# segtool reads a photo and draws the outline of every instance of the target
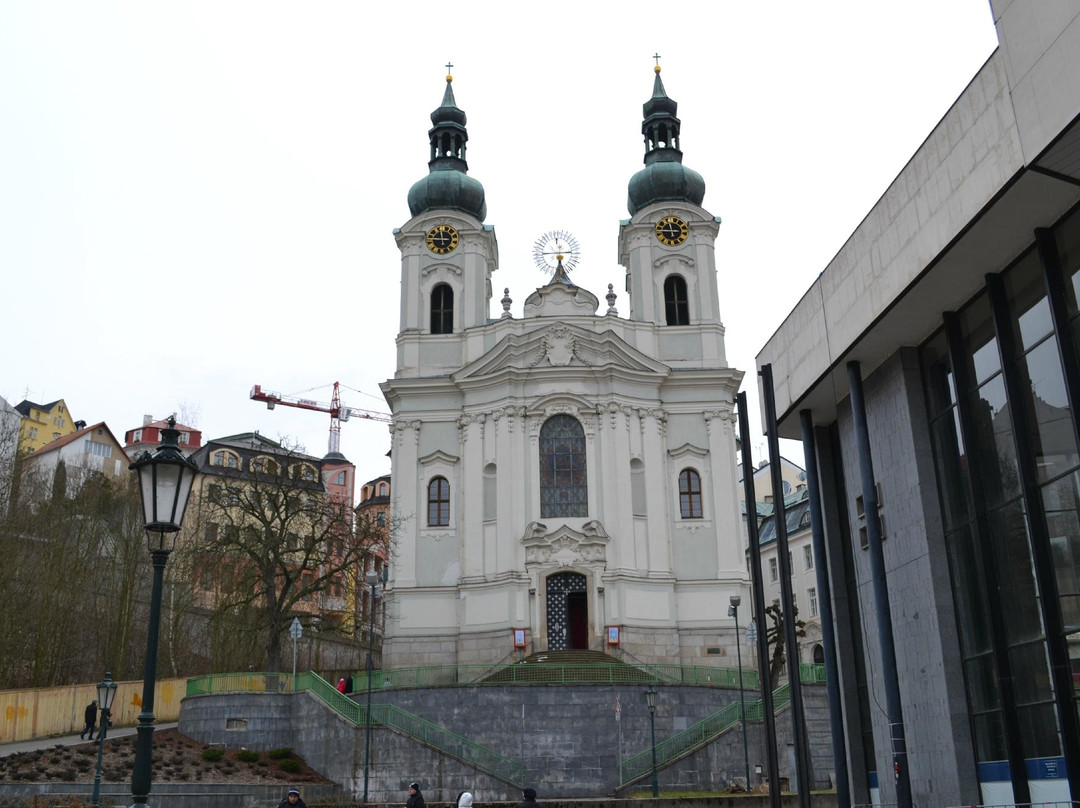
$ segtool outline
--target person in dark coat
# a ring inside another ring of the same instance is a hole
[[[517,808],[542,808],[544,807],[536,802],[537,792],[531,788],[527,788],[523,790],[522,795],[523,799],[518,804]]]
[[[413,782],[409,784],[409,796],[406,804],[406,808],[425,808],[425,801],[420,789],[420,782]]]
[[[97,721],[98,709],[97,700],[95,699],[85,708],[84,715],[84,720],[85,724],[84,728],[80,734],[80,738],[84,738],[89,732],[89,740],[93,741],[93,735]]]
[[[291,788],[288,792],[286,798],[282,800],[278,807],[279,808],[307,808],[306,804],[300,796],[299,790],[295,788]]]

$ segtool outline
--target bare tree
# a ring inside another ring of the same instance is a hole
[[[786,663],[785,623],[784,616],[779,601],[774,601],[772,605],[766,607],[765,612],[774,625],[767,628],[767,636],[768,644],[774,648],[769,660],[771,682],[776,682]],[[798,619],[798,606],[793,604],[796,621],[796,636],[800,638],[805,637],[805,622]],[[796,649],[796,665],[798,655]]]
[[[199,492],[201,518],[193,538],[195,574],[203,589],[212,592],[213,615],[211,636],[225,629],[238,632],[255,631],[260,637],[266,671],[282,670],[282,643],[293,617],[326,617],[321,605],[330,598],[344,603],[350,574],[365,564],[377,537],[364,522],[358,530],[353,527],[351,504],[328,499],[317,468],[319,461],[285,445],[271,457],[264,453],[239,469],[205,480]]]

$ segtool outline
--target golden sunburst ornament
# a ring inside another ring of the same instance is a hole
[[[569,272],[575,269],[580,259],[580,248],[578,242],[572,234],[564,230],[552,230],[545,233],[534,242],[533,256],[536,266],[549,274],[554,272],[561,261],[565,271]]]

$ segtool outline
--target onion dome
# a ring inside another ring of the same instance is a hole
[[[677,103],[668,97],[660,76],[660,66],[654,68],[655,74],[653,95],[643,106],[642,134],[645,138],[646,152],[644,158],[645,167],[631,178],[628,188],[628,209],[631,215],[651,204],[661,201],[681,201],[701,206],[705,191],[705,183],[700,174],[682,165],[682,153],[678,147],[681,121],[676,117]]]
[[[452,89],[452,75],[447,74],[446,87],[441,104],[430,116],[433,126],[429,131],[430,149],[429,174],[413,185],[408,194],[408,202],[412,217],[431,210],[457,210],[470,214],[482,222],[486,215],[486,204],[483,186],[480,182],[467,176],[468,167],[465,159],[467,139],[466,113],[457,106]]]

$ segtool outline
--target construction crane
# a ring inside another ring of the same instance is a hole
[[[259,385],[253,386],[250,393],[250,399],[266,403],[268,409],[272,410],[278,405],[293,407],[328,413],[331,419],[328,448],[329,453],[340,453],[340,423],[353,418],[360,418],[389,423],[393,420],[389,414],[380,412],[343,406],[340,398],[339,383],[334,381],[332,400],[329,404],[312,400],[286,395],[273,391],[265,390]]]

